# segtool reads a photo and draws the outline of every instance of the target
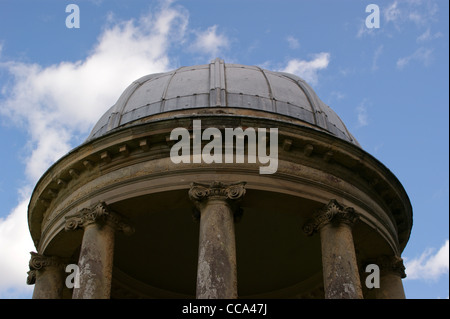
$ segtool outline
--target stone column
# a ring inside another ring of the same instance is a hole
[[[358,219],[358,215],[354,212],[353,208],[348,207],[344,207],[335,200],[332,200],[315,214],[313,220],[304,226],[304,230],[309,236],[317,231],[320,232],[323,272],[324,287],[326,299],[361,299],[363,298],[352,233],[352,226]]]
[[[74,287],[72,299],[109,299],[110,297],[112,275],[115,231],[122,231],[128,234],[132,233],[133,229],[117,214],[111,211],[106,204],[102,202],[90,209],[83,209],[78,215],[67,217],[65,226],[66,230],[72,230],[84,227],[84,231],[78,265],[80,284],[78,288]]]
[[[404,264],[402,258],[397,256],[382,256],[371,262],[369,262],[378,266],[380,270],[380,283],[379,288],[371,288],[370,295],[377,299],[406,299],[405,294],[402,282],[402,278],[406,277]]]
[[[32,299],[61,299],[64,287],[65,279],[65,274],[64,265],[58,257],[49,257],[32,252],[30,252],[31,256],[29,263],[30,270],[28,273],[27,284],[35,284]]]
[[[244,196],[245,192],[244,183],[223,184],[219,182],[215,182],[211,184],[205,184],[193,183],[189,192],[189,197],[194,203],[200,214],[199,254],[198,259],[197,280],[196,297],[199,299],[237,299],[237,280],[236,255],[234,225],[234,213],[238,211],[236,204]]]

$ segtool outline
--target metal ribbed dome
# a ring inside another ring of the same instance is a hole
[[[266,70],[259,67],[225,63],[220,59],[216,59],[209,64],[186,67],[182,67],[169,72],[147,75],[133,82],[122,94],[118,100],[100,119],[94,127],[87,140],[92,140],[116,129],[143,123],[145,119],[157,114],[189,109],[208,108],[226,108],[251,109],[267,112],[267,117],[276,114],[303,121],[322,131],[326,132],[359,146],[357,142],[334,111],[320,100],[311,87],[301,78],[291,74]]]

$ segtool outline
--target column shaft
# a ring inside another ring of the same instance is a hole
[[[326,299],[362,299],[362,292],[354,247],[352,232],[349,225],[342,223],[336,226],[329,224],[324,225],[320,230],[322,254],[323,275],[325,294]]]
[[[72,299],[106,299],[110,298],[113,261],[114,243],[114,229],[108,224],[101,225],[93,223],[86,226],[84,232],[78,265],[80,270],[80,288],[74,288]]]
[[[119,231],[129,235],[134,232],[134,228],[118,214],[110,210],[106,203],[102,202],[90,208],[83,209],[77,214],[66,217],[65,230],[74,230],[82,227],[84,231],[78,264],[79,270],[79,279],[80,283],[79,287],[74,287],[72,299],[106,299],[110,298],[110,294],[112,277],[114,246],[115,232]]]
[[[32,297],[34,299],[61,299],[63,291],[65,279],[65,275],[63,271],[61,266],[54,266],[52,265],[36,271],[36,281]]]
[[[324,287],[325,299],[362,299],[363,297],[356,258],[352,230],[352,226],[359,218],[353,208],[343,206],[334,199],[313,215],[313,219],[304,225],[303,229],[309,236],[318,231],[320,232]]]
[[[199,253],[197,277],[197,299],[230,299],[237,298],[237,281],[235,240],[233,212],[228,204],[223,200],[209,200],[201,210],[199,244]]]
[[[401,277],[397,274],[393,273],[385,273],[380,276],[380,288],[376,290],[376,299],[406,299],[405,294],[403,286]]]
[[[368,290],[367,295],[372,298],[381,299],[404,299],[406,298],[403,286],[402,279],[406,277],[405,268],[402,257],[396,256],[392,256],[384,255],[370,261],[366,263],[371,264],[376,264],[379,268],[379,281],[379,288],[372,288]]]
[[[240,211],[235,204],[245,195],[245,182],[226,184],[220,182],[214,182],[210,184],[193,183],[189,191],[189,196],[197,208],[200,212],[200,225],[196,296],[199,299],[234,299],[238,297],[237,288],[236,249],[235,241],[234,220],[235,213]]]

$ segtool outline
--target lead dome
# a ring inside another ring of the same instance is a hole
[[[168,118],[180,111],[188,111],[192,114],[205,114],[206,109],[215,109],[222,108],[224,112],[237,112],[241,109],[258,110],[260,116],[273,118],[276,114],[280,120],[289,121],[296,121],[313,127],[319,130],[329,133],[354,144],[360,145],[350,133],[340,118],[329,106],[322,102],[311,87],[300,77],[287,73],[271,71],[255,66],[249,66],[238,64],[229,64],[218,58],[209,64],[185,67],[181,67],[170,72],[146,75],[133,82],[122,94],[118,100],[101,118],[94,127],[87,140],[91,140],[118,129],[142,123],[156,115],[163,114]]]

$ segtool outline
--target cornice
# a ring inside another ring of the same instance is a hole
[[[29,227],[36,245],[38,245],[42,230],[40,226],[47,211],[53,209],[56,201],[70,193],[74,189],[109,172],[137,163],[142,163],[157,159],[168,158],[170,150],[170,132],[172,128],[183,126],[188,128],[193,119],[201,118],[205,126],[227,127],[231,125],[251,127],[263,126],[270,127],[277,126],[279,130],[279,159],[285,161],[290,161],[329,172],[330,184],[337,183],[341,177],[371,194],[390,215],[398,231],[401,250],[406,245],[412,225],[412,208],[406,193],[397,178],[382,164],[372,156],[355,145],[310,127],[276,120],[246,116],[231,115],[227,116],[207,114],[164,119],[114,131],[100,138],[81,145],[56,162],[41,178],[35,187],[29,206]],[[277,172],[280,177],[284,172]]]

